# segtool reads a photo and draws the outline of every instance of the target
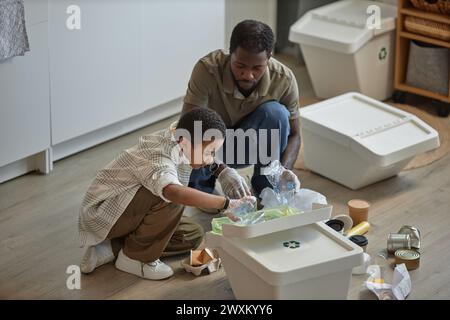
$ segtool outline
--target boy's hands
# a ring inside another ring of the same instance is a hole
[[[240,199],[230,199],[230,202],[228,207],[224,212],[225,215],[231,220],[235,222],[240,220],[240,218],[235,215],[234,212],[239,211],[240,208],[244,208],[246,206],[256,207],[256,198],[253,196],[246,196]]]
[[[251,196],[251,192],[245,180],[234,168],[227,167],[221,171],[217,179],[221,185],[223,191],[225,195],[231,199],[239,199],[246,196]]]

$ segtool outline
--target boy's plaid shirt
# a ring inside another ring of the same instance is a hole
[[[105,239],[113,226],[132,200],[139,188],[143,186],[156,195],[169,202],[162,194],[163,188],[169,184],[188,185],[192,168],[183,154],[173,135],[177,123],[173,123],[169,128],[149,135],[142,136],[138,144],[120,153],[118,157],[97,173],[84,198],[79,216],[79,232],[82,246],[98,244]]]

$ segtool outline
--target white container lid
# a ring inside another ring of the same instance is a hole
[[[395,29],[395,21],[397,14],[397,7],[392,5],[378,2],[361,0],[343,0],[309,11],[290,27],[289,40],[296,43],[324,48],[333,51],[349,54],[353,53],[357,51],[375,36]],[[369,29],[366,25],[372,13],[371,11],[367,12],[369,5],[377,5],[380,9],[380,29]]]
[[[437,148],[440,144],[437,131],[415,116],[409,113],[358,93],[351,92],[315,104],[304,108],[300,109],[300,117],[301,127],[349,148],[373,164],[381,167],[385,167],[427,151]]]
[[[313,204],[313,210],[300,213],[299,214],[275,219],[260,223],[250,225],[224,224],[222,227],[224,236],[230,238],[234,237],[239,238],[249,238],[256,237],[284,230],[295,227],[311,224],[320,221],[324,221],[330,219],[332,210],[332,206],[326,205]]]
[[[337,272],[352,268],[361,264],[363,250],[343,236],[326,225],[322,222],[319,222],[268,234],[263,236],[247,239],[222,237],[221,246],[224,250],[269,284],[280,286]]]

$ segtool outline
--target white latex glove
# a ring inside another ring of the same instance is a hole
[[[295,191],[293,192],[298,192],[300,189],[300,182],[296,174],[290,170],[286,169],[284,169],[281,174],[280,179],[280,191],[288,191],[293,189]]]
[[[235,222],[240,220],[240,218],[235,215],[235,212],[238,212],[240,208],[243,208],[249,205],[254,208],[256,205],[257,199],[253,196],[246,196],[239,199],[230,199],[230,202],[228,207],[224,212],[225,215],[231,220]]]
[[[225,195],[231,199],[239,199],[245,196],[251,196],[251,192],[245,180],[234,168],[227,167],[221,171],[217,179],[221,185],[223,191]]]

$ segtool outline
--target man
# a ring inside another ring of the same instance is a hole
[[[228,54],[222,50],[213,51],[198,61],[193,69],[184,101],[183,114],[196,107],[212,108],[221,116],[228,129],[242,129],[244,133],[251,129],[256,130],[256,137],[245,140],[245,145],[233,146],[234,150],[230,150],[229,143],[223,145],[223,163],[217,163],[208,168],[204,168],[192,171],[189,186],[212,194],[217,179],[220,183],[225,194],[233,199],[248,195],[248,188],[245,181],[234,168],[254,164],[254,172],[251,182],[254,193],[257,197],[265,187],[272,187],[264,173],[264,169],[269,164],[263,160],[261,155],[263,143],[272,160],[278,159],[285,168],[281,175],[283,179],[298,189],[300,185],[298,178],[291,170],[299,152],[300,144],[299,122],[298,117],[299,97],[296,79],[292,71],[272,57],[274,45],[274,36],[270,27],[260,21],[246,20],[236,25],[232,32]],[[277,132],[279,136],[272,139],[270,132],[263,136],[261,129]],[[249,158],[257,154],[256,162],[252,163]],[[226,142],[236,138],[227,134]],[[244,160],[240,164],[237,159],[244,154]],[[234,151],[234,156],[228,157],[229,153]]]

